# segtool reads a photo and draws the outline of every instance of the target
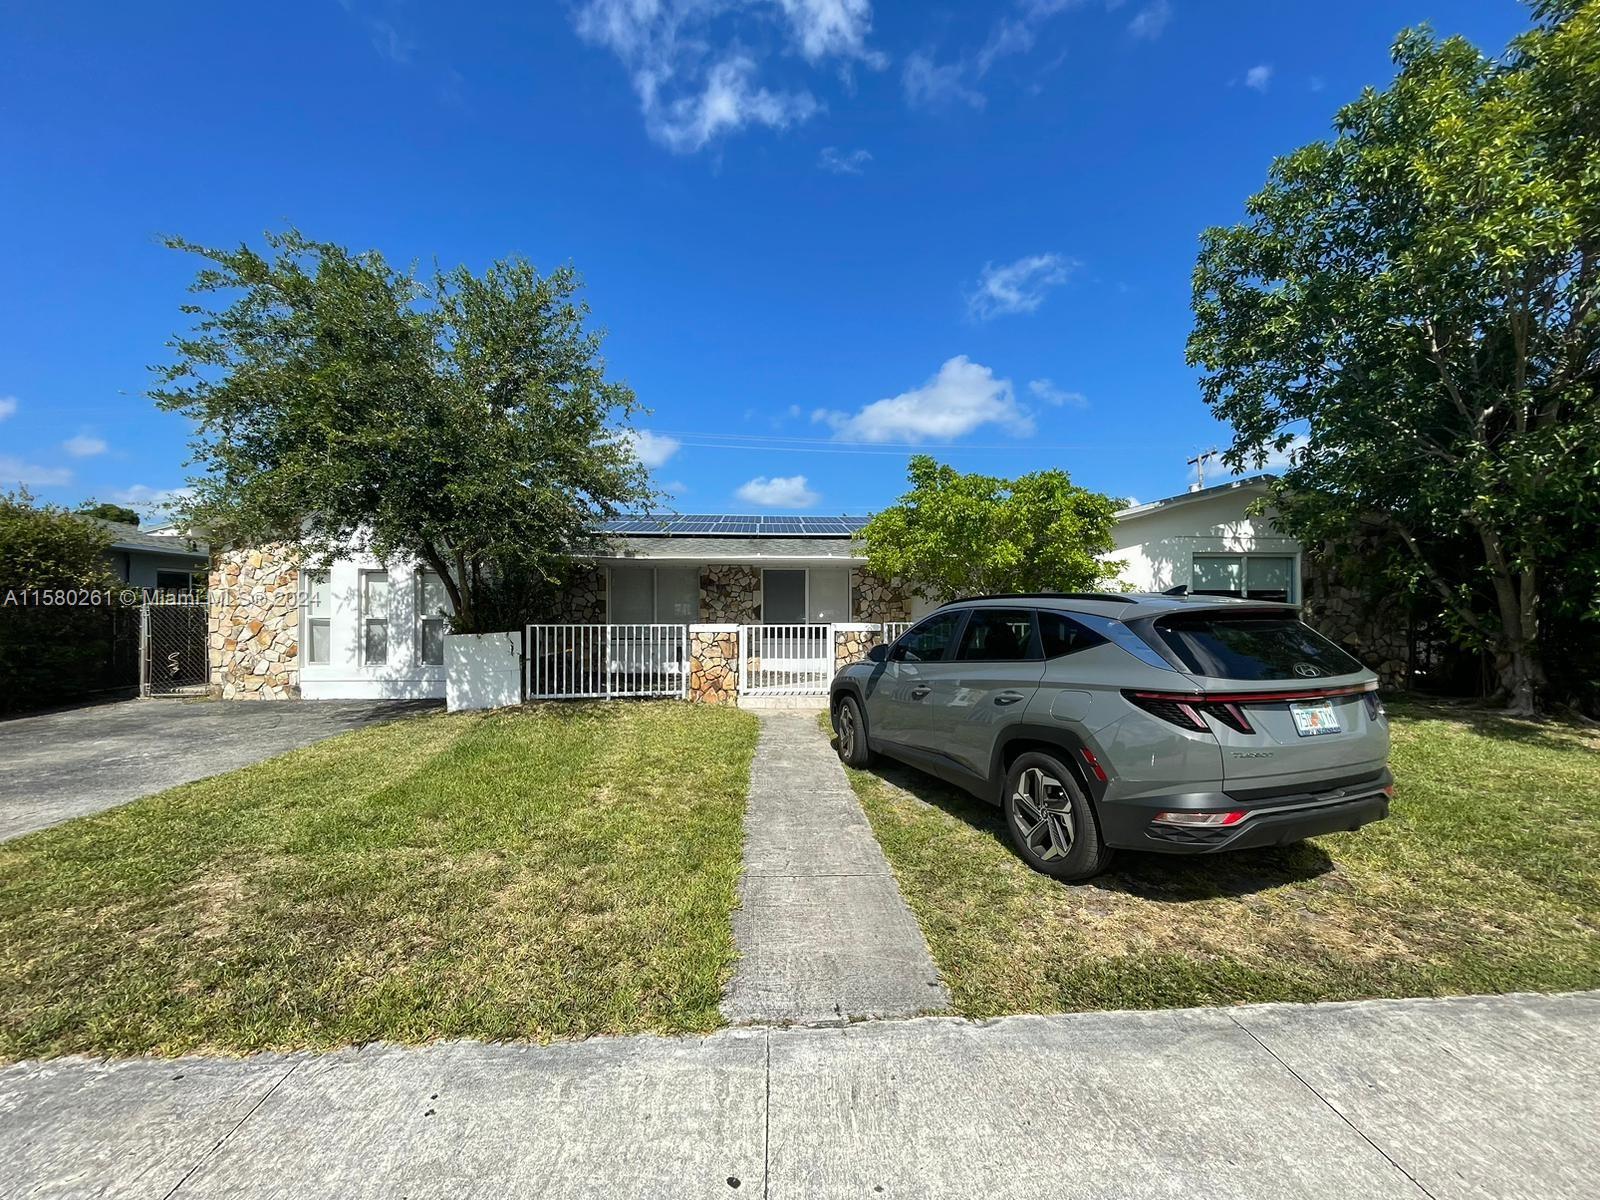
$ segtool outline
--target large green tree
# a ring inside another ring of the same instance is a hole
[[[959,472],[922,454],[909,460],[910,490],[868,522],[860,533],[870,570],[884,579],[899,579],[923,598],[943,602],[962,595],[1084,590],[1115,577],[1122,564],[1099,559],[1114,548],[1112,533],[1117,501],[1073,484],[1066,470],[1046,470],[1011,479]]]
[[[1426,28],[1404,32],[1393,48],[1398,75],[1386,90],[1370,89],[1337,113],[1333,136],[1275,161],[1243,224],[1206,231],[1195,272],[1190,362],[1203,368],[1205,401],[1235,432],[1226,460],[1236,468],[1289,453],[1275,500],[1285,525],[1309,543],[1373,540],[1396,547],[1408,584],[1433,596],[1464,644],[1493,650],[1505,699],[1515,711],[1532,712],[1541,702],[1552,623],[1600,616],[1600,23],[1600,0],[1546,0],[1532,5],[1535,24],[1500,57],[1487,57],[1461,38],[1437,39]]]
[[[299,547],[314,561],[362,544],[382,559],[417,557],[442,577],[461,631],[490,629],[527,619],[514,600],[533,584],[558,579],[575,554],[595,548],[595,522],[623,510],[648,506],[652,493],[625,426],[638,405],[631,388],[606,376],[600,332],[590,329],[577,275],[568,267],[543,276],[519,258],[497,262],[479,276],[462,267],[424,277],[392,268],[377,251],[358,253],[292,232],[267,235],[267,251],[210,249],[175,238],[167,244],[207,260],[191,290],[223,303],[186,305],[193,327],[171,343],[177,359],[160,369],[152,394],[161,408],[186,414],[198,424],[194,458],[201,467],[184,515],[219,542],[277,540]]]

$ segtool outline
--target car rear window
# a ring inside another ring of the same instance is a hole
[[[1167,616],[1155,622],[1155,632],[1192,673],[1223,679],[1297,681],[1349,674],[1363,669],[1358,661],[1301,622],[1290,617],[1243,613],[1196,613]]]

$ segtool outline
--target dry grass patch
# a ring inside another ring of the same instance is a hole
[[[970,1016],[1108,1008],[1600,987],[1600,741],[1589,728],[1508,720],[1441,707],[1399,706],[1394,716],[1393,765],[1399,787],[1391,819],[1357,832],[1322,837],[1293,848],[1200,858],[1124,853],[1107,875],[1086,885],[1062,885],[1027,869],[1011,852],[995,809],[892,763],[850,776],[960,1010]]]
[[[749,714],[682,703],[538,706],[483,715],[427,715],[344,735],[264,763],[0,845],[0,1057],[334,1046],[383,1039],[414,1042],[446,1037],[539,1040],[606,1033],[709,1030],[734,956],[730,919],[741,855],[743,810],[757,725]]]

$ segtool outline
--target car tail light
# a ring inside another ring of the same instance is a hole
[[[1106,782],[1108,777],[1106,772],[1092,751],[1085,747],[1080,750],[1081,756],[1098,781]]]
[[[1386,716],[1386,711],[1377,691],[1370,691],[1364,694],[1364,699],[1369,719],[1374,720]]]
[[[1168,722],[1196,732],[1212,732],[1200,714],[1208,713],[1221,723],[1240,733],[1249,734],[1254,732],[1241,707],[1234,702],[1197,696],[1124,691],[1124,696],[1138,707]]]
[[[1243,809],[1226,812],[1209,812],[1179,811],[1158,813],[1152,820],[1157,823],[1189,827],[1228,827],[1242,822],[1248,814]]]

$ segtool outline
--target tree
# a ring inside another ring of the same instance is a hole
[[[219,542],[278,540],[322,561],[360,545],[382,560],[413,556],[438,573],[451,600],[457,632],[503,628],[526,619],[519,598],[561,577],[574,555],[597,548],[596,523],[622,510],[648,506],[652,493],[624,423],[639,407],[631,388],[606,378],[601,333],[589,329],[577,274],[568,266],[543,276],[521,259],[500,260],[478,277],[462,266],[424,279],[392,269],[375,250],[360,254],[290,231],[267,236],[268,251],[209,249],[175,238],[167,244],[208,260],[190,290],[231,297],[225,307],[184,306],[195,326],[172,342],[177,361],[160,369],[152,395],[162,409],[188,414],[198,425],[194,460],[203,466],[183,515]]]
[[[80,514],[101,520],[138,526],[140,522],[140,516],[135,510],[112,503],[88,501],[76,511]]]
[[[1072,484],[1067,471],[1055,469],[1031,473],[1014,480],[959,472],[922,454],[911,458],[907,472],[912,489],[872,518],[861,531],[869,570],[885,579],[900,579],[919,596],[941,602],[963,595],[1084,590],[1115,577],[1123,564],[1098,559],[1113,548],[1115,500]]]
[[[118,586],[109,564],[109,536],[104,528],[57,507],[38,504],[26,490],[0,493],[0,712],[60,702],[114,682],[102,678],[116,627],[109,594],[98,606],[80,593],[96,589],[109,593]]]
[[[1194,277],[1195,327],[1189,341],[1189,361],[1203,369],[1205,401],[1235,432],[1225,460],[1236,469],[1286,451],[1290,460],[1273,497],[1285,526],[1308,543],[1376,537],[1397,548],[1408,584],[1433,595],[1461,643],[1494,651],[1504,698],[1517,713],[1533,712],[1542,699],[1549,623],[1600,617],[1600,207],[1600,0],[1547,0],[1534,4],[1535,26],[1493,60],[1459,38],[1436,40],[1426,28],[1401,33],[1393,51],[1399,74],[1387,91],[1368,90],[1337,114],[1334,136],[1275,161],[1243,224],[1205,231]]]

